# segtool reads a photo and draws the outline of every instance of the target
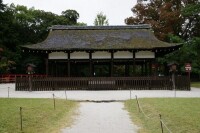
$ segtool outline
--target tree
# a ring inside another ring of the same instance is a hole
[[[94,25],[96,26],[100,26],[109,25],[108,20],[106,16],[106,15],[103,14],[103,12],[99,12],[101,13],[98,13],[94,21]]]
[[[3,4],[1,0],[0,1],[0,47],[4,49],[3,56],[5,60],[1,62],[4,69],[6,68],[5,65],[9,66],[11,65],[7,63],[13,63],[9,61],[11,61],[15,62],[17,67],[18,67],[16,72],[20,73],[23,72],[19,69],[23,67],[23,65],[22,67],[24,60],[32,59],[27,55],[22,55],[20,48],[20,45],[31,44],[32,44],[43,41],[47,36],[48,34],[48,27],[50,27],[53,25],[69,25],[76,24],[73,17],[70,20],[70,17],[66,18],[66,16],[61,15],[57,15],[53,13],[49,12],[46,12],[42,10],[37,10],[34,8],[28,8],[25,6],[18,5],[16,6],[12,4],[8,6]],[[41,62],[38,58],[34,61],[39,60],[35,63],[37,64],[41,63]],[[4,70],[3,72],[9,72]]]
[[[82,22],[79,22],[75,25],[80,26],[87,26],[87,24]]]
[[[156,36],[161,40],[167,41],[173,43],[182,43],[183,45],[180,50],[174,52],[169,54],[162,58],[159,58],[157,61],[162,64],[166,64],[170,62],[175,61],[179,64],[182,72],[185,72],[184,67],[184,63],[192,63],[193,70],[192,71],[193,74],[198,74],[200,79],[200,53],[199,49],[200,49],[200,12],[200,2],[197,0],[186,0],[182,1],[172,0],[151,0],[147,3],[140,2],[131,9],[134,14],[134,16],[125,19],[125,24],[142,24],[146,23],[152,25],[153,30]]]
[[[0,0],[0,12],[4,11],[5,5],[4,5],[2,0]]]
[[[126,18],[125,23],[130,25],[133,24],[142,24],[146,23],[151,25],[153,29],[156,36],[161,40],[162,40],[166,41],[168,37],[168,34],[173,34],[187,40],[191,35],[192,34],[196,36],[199,35],[199,31],[196,30],[199,29],[200,23],[199,19],[200,7],[199,3],[200,3],[198,0],[185,0],[181,1],[173,0],[151,0],[147,3],[143,3],[141,2],[135,5],[132,9],[134,16]]]
[[[173,0],[150,0],[150,2],[146,4],[140,3],[139,3],[132,8],[132,12],[136,15],[125,19],[125,23],[129,25],[134,24],[150,24],[152,27],[156,36],[161,40],[166,40],[167,38],[168,33],[177,35],[181,32],[181,28],[183,21],[183,20],[180,14],[181,10],[181,1]]]
[[[77,20],[79,17],[79,13],[77,11],[73,10],[65,10],[67,11],[63,11],[62,14],[66,19],[67,17],[68,22],[69,20],[69,25],[73,25],[77,24]]]
[[[200,36],[200,14],[199,16],[200,12],[200,2],[196,1],[194,2],[189,4],[185,6],[182,10],[182,12],[181,12],[186,21],[185,21],[183,28],[183,32],[182,36],[185,38],[191,38],[195,36],[198,37]]]

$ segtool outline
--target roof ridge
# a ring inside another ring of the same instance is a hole
[[[54,30],[114,30],[129,29],[149,29],[152,27],[148,24],[140,24],[138,25],[120,25],[104,26],[79,26],[63,25],[53,25],[50,27],[49,28],[49,29]]]

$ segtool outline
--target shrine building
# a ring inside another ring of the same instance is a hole
[[[182,44],[177,44],[164,42],[159,40],[155,37],[150,25],[143,25],[115,26],[75,26],[55,25],[50,28],[49,34],[47,38],[42,42],[35,44],[22,46],[23,51],[30,53],[41,54],[45,59],[45,63],[46,75],[54,77],[121,77],[144,76],[149,76],[153,75],[154,71],[153,64],[156,58],[164,55],[174,51],[180,48]]]

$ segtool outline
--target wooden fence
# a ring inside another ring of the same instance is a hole
[[[42,91],[63,90],[130,90],[128,89],[137,90],[172,90],[173,86],[172,81],[170,77],[44,77],[46,78],[38,77],[21,77],[23,78],[17,77],[16,80],[16,90],[19,91]],[[186,77],[178,76],[180,77],[176,77],[176,89],[181,90],[190,90],[190,83],[187,77]]]

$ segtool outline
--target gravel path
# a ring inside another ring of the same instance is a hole
[[[148,98],[159,97],[175,97],[175,92],[172,90],[131,90],[133,91],[125,90],[116,90],[112,91],[66,91],[67,97],[67,99],[74,100],[89,100],[93,101],[112,100],[118,100],[116,101],[123,100],[127,100],[131,98],[135,98],[135,94],[136,96],[137,94],[138,98],[145,98],[150,97]],[[9,92],[9,97],[14,98],[52,98],[52,94],[55,94],[55,96],[61,98],[65,99],[66,97],[65,92],[63,91],[31,91],[33,92],[25,91],[15,91],[15,84],[0,84],[0,97],[8,97],[8,87],[10,87]],[[176,97],[200,97],[200,89],[195,88],[191,88],[191,91],[176,91]]]
[[[136,133],[137,131],[137,126],[134,126],[130,119],[128,115],[128,112],[123,109],[124,107],[123,103],[119,102],[103,103],[102,103],[83,102],[80,106],[80,113],[77,117],[74,125],[71,127],[66,128],[61,131],[63,133]]]

